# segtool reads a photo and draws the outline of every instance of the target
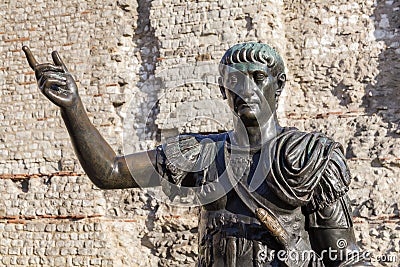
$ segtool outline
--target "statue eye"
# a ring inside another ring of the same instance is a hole
[[[266,76],[265,74],[260,72],[256,72],[254,75],[254,80],[257,81],[261,81],[265,80]]]

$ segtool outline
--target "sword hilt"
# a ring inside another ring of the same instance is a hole
[[[266,210],[262,208],[257,208],[256,210],[256,214],[258,218],[269,231],[272,235],[279,243],[283,245],[284,249],[289,247],[289,236],[287,232],[276,218]]]

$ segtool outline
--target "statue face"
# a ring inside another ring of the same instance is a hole
[[[265,64],[246,62],[244,63],[236,63],[231,65],[226,69],[221,81],[224,88],[222,94],[227,98],[228,104],[233,112],[241,119],[246,126],[252,126],[263,125],[270,117],[275,110],[275,95],[276,91],[279,87],[277,78],[272,75],[271,71]]]

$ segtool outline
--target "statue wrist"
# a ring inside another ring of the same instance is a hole
[[[65,119],[66,116],[68,118],[73,117],[80,117],[84,114],[86,114],[86,112],[83,104],[79,96],[80,95],[78,95],[71,105],[66,106],[62,106],[60,107],[63,118]]]

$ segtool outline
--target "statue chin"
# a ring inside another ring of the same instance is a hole
[[[262,124],[255,118],[255,116],[250,118],[250,117],[245,116],[241,116],[239,117],[242,122],[243,123],[245,127],[258,127]]]
[[[270,117],[269,112],[265,112],[263,113],[259,111],[260,112],[255,112],[255,111],[249,108],[243,108],[239,110],[238,110],[236,114],[241,121],[242,121],[244,125],[248,127],[251,126],[258,126],[263,125],[268,121]]]

